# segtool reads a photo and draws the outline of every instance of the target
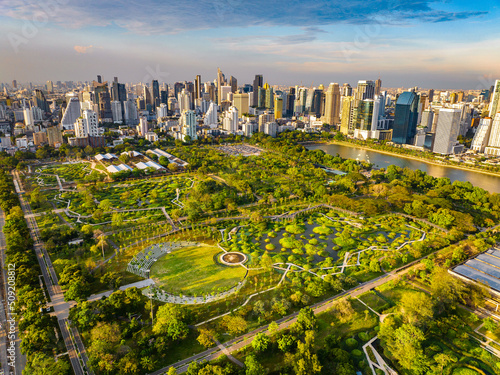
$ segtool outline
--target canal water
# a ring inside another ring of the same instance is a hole
[[[466,181],[470,182],[475,186],[480,187],[490,192],[500,193],[500,176],[494,176],[472,171],[453,168],[431,164],[424,161],[404,158],[393,155],[388,155],[372,150],[367,150],[349,146],[336,144],[313,144],[304,146],[310,150],[320,149],[331,155],[338,155],[343,158],[356,159],[373,163],[376,168],[386,168],[390,165],[396,165],[402,167],[407,167],[414,170],[421,170],[434,177],[444,177],[448,178],[452,181]]]

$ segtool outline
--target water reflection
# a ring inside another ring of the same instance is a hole
[[[423,161],[408,159],[396,156],[388,155],[371,150],[367,150],[343,145],[333,144],[318,144],[316,145],[306,145],[309,150],[320,149],[331,155],[339,154],[342,158],[356,159],[373,163],[377,168],[386,168],[390,165],[396,165],[402,167],[407,167],[414,170],[421,170],[434,177],[446,177],[452,181],[468,181],[475,185],[491,192],[500,193],[500,177],[488,175],[472,171],[463,170],[430,164]]]

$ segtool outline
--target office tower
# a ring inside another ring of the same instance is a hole
[[[454,104],[457,103],[458,95],[457,93],[451,93],[449,98],[450,104]]]
[[[195,84],[194,82],[195,90],[195,94],[194,98],[197,99],[203,98],[202,97],[201,80],[201,75],[197,75],[195,79]]]
[[[263,87],[259,87],[258,89],[257,102],[257,108],[263,108],[265,107],[266,95],[266,91]]]
[[[235,77],[231,76],[230,77],[229,82],[229,86],[231,86],[231,91],[232,93],[236,93],[238,89],[237,84],[237,79]]]
[[[274,102],[273,104],[274,95],[273,88],[266,82],[263,87],[264,92],[265,96],[264,101],[264,107],[268,109],[273,108]]]
[[[462,91],[461,91],[457,93],[457,102],[462,103],[460,102],[464,102],[465,96],[464,92]]]
[[[191,93],[187,91],[185,90],[187,89],[182,89],[181,93],[179,95],[178,100],[179,106],[179,110],[181,113],[185,110],[190,110],[191,108]]]
[[[500,156],[500,112],[498,112],[495,117],[492,121],[491,130],[489,138],[488,145],[485,149],[485,154],[497,156]]]
[[[458,109],[443,108],[439,110],[439,115],[434,139],[434,143],[432,151],[436,153],[447,155],[453,153],[453,147],[456,143],[460,127],[460,122],[462,111]]]
[[[432,129],[432,125],[433,121],[434,113],[432,109],[427,109],[422,112],[422,113],[420,125],[423,126],[425,131],[430,132]]]
[[[188,136],[192,139],[190,140],[195,140],[198,138],[197,135],[197,125],[195,112],[191,110],[188,110],[183,112],[181,117],[182,129],[182,133],[184,136]]]
[[[353,90],[349,83],[344,83],[341,89],[341,95],[344,96],[352,96],[353,94]]]
[[[471,149],[479,153],[483,153],[489,141],[492,125],[492,118],[485,118],[480,120],[479,124],[471,144]]]
[[[336,83],[330,83],[327,91],[326,92],[325,102],[324,119],[324,123],[331,125],[336,125],[340,123],[340,100],[341,94],[339,85]]]
[[[275,120],[283,117],[283,99],[280,97],[275,97],[274,104],[274,110]]]
[[[259,98],[259,88],[263,86],[263,76],[261,75],[255,75],[255,77],[253,83],[253,104],[254,106],[258,106]]]
[[[388,130],[388,121],[386,121],[385,112],[385,97],[387,93],[385,91],[375,96],[373,108],[372,123],[372,138],[378,138],[378,133],[374,133],[378,130]]]
[[[127,100],[124,104],[124,120],[127,125],[133,125],[137,124],[138,119],[138,115],[136,103],[132,100]]]
[[[227,85],[226,84],[226,80],[224,75],[220,69],[218,68],[217,78],[218,102],[219,107],[224,99],[225,101],[227,95],[223,95],[221,91],[223,86]]]
[[[17,80],[13,80],[12,83],[12,87],[15,89],[17,89]]]
[[[176,82],[174,85],[174,96],[177,100],[179,94],[185,87],[183,82]]]
[[[231,93],[231,86],[221,86],[219,90],[220,98],[220,102],[227,101],[229,100],[227,95]]]
[[[434,89],[430,89],[428,92],[429,103],[432,103],[434,98]]]
[[[375,94],[375,85],[374,81],[369,81],[363,80],[365,81],[359,81],[358,83],[356,95],[356,99],[359,100],[373,99]]]
[[[284,102],[284,111],[286,108],[286,117],[292,117],[294,113],[295,92],[295,88],[290,88],[290,90],[287,96],[286,102],[286,106]]]
[[[111,109],[111,100],[109,92],[108,93],[107,88],[105,91],[99,92],[98,99],[99,97],[99,117],[102,122],[111,122],[113,121],[113,117]]]
[[[375,82],[375,95],[380,95],[381,91],[382,82],[380,78],[378,78]]]
[[[111,98],[113,101],[117,101],[124,102],[127,100],[127,94],[125,86],[125,84],[122,84],[117,81],[117,77],[115,77],[115,79],[112,84],[111,89]]]
[[[160,104],[168,104],[168,85],[166,89],[167,90],[161,90],[160,93]]]
[[[75,124],[75,137],[99,136],[98,122],[98,118],[97,113],[91,110],[82,110],[82,116],[78,118]]]
[[[53,93],[54,91],[54,87],[53,82],[49,80],[49,81],[46,82],[46,89],[48,93]]]
[[[394,119],[392,142],[400,144],[412,144],[416,133],[418,118],[418,96],[413,92],[403,92],[398,98],[396,104]]]
[[[53,147],[57,147],[63,143],[63,140],[61,131],[59,126],[54,126],[52,127],[48,127],[47,130],[47,137],[49,145]]]
[[[212,101],[205,115],[204,120],[204,125],[213,127],[217,126],[218,122],[217,109],[218,111],[217,105]]]
[[[34,99],[35,106],[39,107],[40,108],[45,112],[50,112],[50,109],[48,104],[42,91],[38,89],[34,89],[35,95],[33,99]]]
[[[122,112],[122,103],[118,101],[112,101],[111,104],[111,109],[113,122],[119,122],[121,123],[123,119]]]
[[[190,93],[191,104],[191,108],[194,108],[194,104],[195,86],[193,82],[185,82],[185,90]]]
[[[497,113],[500,112],[500,80],[496,80],[494,88],[490,97],[489,117],[494,118],[495,118]]]
[[[150,105],[152,104],[151,100],[151,96],[150,91],[146,85],[144,85],[143,88],[143,97],[145,106],[147,106],[149,103]]]
[[[251,96],[247,93],[235,93],[233,96],[233,106],[235,106],[240,114],[248,114],[249,110],[249,96]]]
[[[150,104],[154,107],[155,107],[159,106],[160,102],[159,84],[157,80],[152,80],[151,87],[151,97]]]
[[[69,98],[67,105],[62,117],[61,123],[64,130],[72,130],[77,119],[80,115],[80,102],[76,94],[72,94]]]
[[[101,75],[97,75],[97,82],[100,84],[102,84],[102,79]]]
[[[364,139],[372,138],[372,131],[377,129],[372,129],[373,115],[374,104],[374,100],[370,99],[365,100],[359,101],[358,105],[355,109],[354,124],[353,122],[354,132],[354,137]]]

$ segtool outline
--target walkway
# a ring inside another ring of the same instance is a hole
[[[151,279],[147,279],[145,280],[141,280],[141,281],[122,286],[121,286],[117,289],[120,290],[124,291],[130,288],[131,288],[135,287],[140,289],[143,288],[150,287],[148,286],[154,285],[154,281]],[[116,290],[111,290],[97,294],[93,294],[86,300],[90,301],[94,301],[99,300],[103,297],[109,297]]]

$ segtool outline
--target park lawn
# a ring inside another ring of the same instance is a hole
[[[151,277],[157,282],[158,286],[168,292],[176,294],[182,293],[183,294],[200,295],[216,291],[229,289],[234,286],[244,278],[246,271],[242,266],[228,267],[217,265],[212,258],[221,251],[217,247],[207,246],[194,246],[175,251],[160,258],[151,268]]]
[[[389,308],[390,304],[383,299],[374,292],[370,291],[358,297],[358,298],[369,306],[374,310],[380,313],[384,310]]]

